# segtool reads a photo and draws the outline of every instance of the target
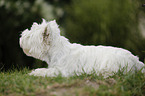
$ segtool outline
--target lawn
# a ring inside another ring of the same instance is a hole
[[[27,69],[24,69],[20,71],[14,70],[16,71],[2,72],[0,74],[0,96],[145,96],[145,74],[141,73],[142,72],[137,72],[134,74],[129,73],[125,75],[122,74],[122,72],[119,72],[113,76],[109,77],[105,79],[101,76],[97,76],[96,74],[92,74],[88,75],[87,74],[83,74],[80,76],[75,76],[66,78],[64,77],[59,76],[51,78],[49,77],[40,77],[30,76],[27,74],[31,71]]]

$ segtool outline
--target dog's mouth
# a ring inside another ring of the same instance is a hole
[[[23,49],[24,52],[27,56],[31,56],[30,52],[29,54],[29,49]]]

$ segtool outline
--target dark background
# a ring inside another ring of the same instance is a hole
[[[140,60],[144,62],[145,54],[145,7],[141,7],[145,2],[144,0],[0,0],[0,71],[6,71],[10,69],[21,69],[25,67],[32,69],[32,68],[43,67],[47,67],[47,63],[35,59],[31,57],[27,57],[23,52],[19,45],[19,40],[21,32],[26,29],[31,27],[32,23],[34,22],[41,23],[43,18],[50,21],[56,19],[59,25],[62,32],[61,34],[66,36],[72,42],[80,43],[84,45],[106,45],[124,48],[129,50],[135,55],[139,56]]]

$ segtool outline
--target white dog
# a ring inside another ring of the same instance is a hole
[[[75,74],[79,75],[83,73],[85,73],[89,74],[93,71],[95,71],[97,75],[101,74],[106,77],[113,75],[113,73],[118,72],[118,70],[123,70],[121,69],[126,68],[125,73],[131,70],[131,71],[143,69],[142,70],[143,73],[145,70],[141,67],[145,67],[143,63],[139,61],[138,57],[135,56],[128,51],[124,49],[107,46],[85,46],[78,44],[72,44],[64,37],[60,35],[60,31],[56,22],[54,21],[47,22],[43,20],[42,24],[33,23],[31,30],[25,29],[22,33],[20,40],[20,45],[22,48],[25,54],[47,62],[49,66],[48,68],[40,68],[35,70],[30,73],[30,75],[39,76],[48,76],[52,77],[57,75],[60,74],[65,77],[74,75]]]

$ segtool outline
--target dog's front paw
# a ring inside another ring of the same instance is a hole
[[[59,71],[53,68],[48,68],[50,69],[44,68],[39,68],[34,70],[30,73],[28,74],[30,75],[37,76],[41,76],[46,77],[44,76],[51,77],[56,77],[59,73],[57,72]]]
[[[40,76],[45,76],[47,72],[46,73],[47,69],[45,68],[39,68],[34,70],[30,73],[29,74],[29,75]]]

